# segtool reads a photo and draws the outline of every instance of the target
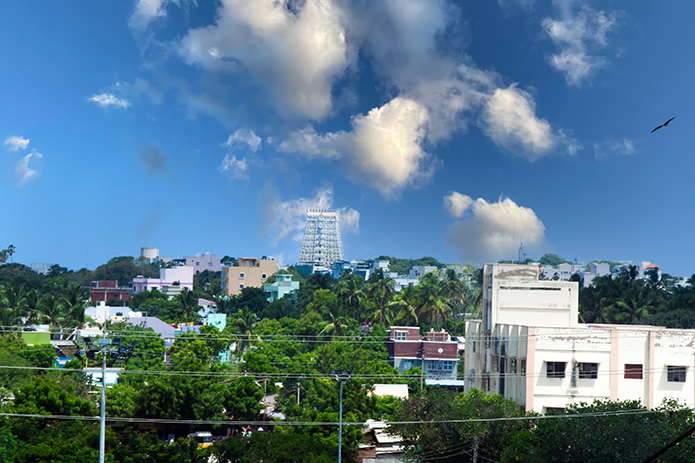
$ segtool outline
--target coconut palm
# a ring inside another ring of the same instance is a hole
[[[60,298],[60,302],[64,310],[64,314],[67,320],[67,324],[79,328],[83,327],[85,322],[85,306],[88,299],[87,293],[84,287],[78,284],[72,283],[64,290]]]
[[[361,306],[366,297],[366,295],[363,289],[365,285],[364,279],[358,275],[350,275],[341,279],[338,285],[337,294],[339,300],[343,308],[360,322],[361,320]]]
[[[439,327],[449,309],[442,291],[442,287],[439,283],[438,278],[434,271],[422,277],[418,286],[420,287],[421,303],[419,310],[419,317],[421,321],[424,318],[429,319],[429,327],[432,328],[433,326]]]
[[[236,334],[240,335],[240,338],[238,342],[237,351],[239,358],[243,357],[243,355],[250,346],[250,340],[253,335],[254,330],[258,322],[258,316],[247,307],[243,307],[233,318],[231,324],[233,329]]]
[[[343,309],[339,306],[335,306],[323,315],[326,320],[322,330],[317,334],[322,335],[332,335],[341,336],[344,334],[344,330],[347,326],[349,322],[349,319],[343,315]]]
[[[395,314],[393,321],[396,323],[409,326],[418,324],[419,293],[416,286],[407,286],[402,288],[401,292],[395,295],[389,305]]]
[[[368,281],[368,293],[370,298],[375,304],[376,308],[372,317],[373,321],[380,321],[385,327],[390,321],[389,306],[388,304],[394,292],[395,281],[392,278],[385,276],[382,269],[378,268],[370,277]]]
[[[185,288],[180,293],[176,295],[175,300],[178,305],[179,309],[183,312],[184,317],[188,319],[193,318],[197,313],[199,309],[199,306],[197,298],[194,293],[187,288]]]
[[[51,325],[52,329],[56,329],[57,333],[58,339],[62,339],[62,327],[65,322],[67,317],[65,315],[62,304],[60,302],[59,298],[52,294],[45,294],[40,301],[41,317],[42,321],[47,322]]]
[[[41,310],[40,300],[40,296],[37,290],[32,290],[27,292],[24,299],[23,316],[24,324],[25,326],[37,323],[39,322]]]
[[[612,307],[615,313],[614,317],[616,322],[629,324],[637,322],[647,316],[655,310],[655,299],[647,287],[641,287],[636,286],[627,289],[619,300],[615,301]]]

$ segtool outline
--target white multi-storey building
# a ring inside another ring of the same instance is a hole
[[[465,376],[466,391],[474,387],[490,393],[498,393],[514,400],[528,410],[544,413],[563,409],[570,403],[591,402],[595,399],[638,400],[651,409],[667,398],[674,398],[691,406],[695,401],[695,379],[692,372],[695,367],[695,330],[676,330],[653,326],[583,324],[578,322],[578,286],[576,282],[538,281],[538,266],[496,264],[484,266],[483,319],[468,321],[466,333]]]

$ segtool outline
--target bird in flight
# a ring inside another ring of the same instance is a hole
[[[651,132],[652,133],[659,129],[663,127],[665,127],[676,117],[672,117],[663,124],[653,129]]]

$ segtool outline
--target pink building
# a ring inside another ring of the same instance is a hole
[[[204,255],[189,256],[185,257],[185,266],[193,267],[194,271],[194,275],[200,273],[206,270],[213,272],[218,272],[221,268],[220,263],[220,259],[217,258],[215,254],[207,253],[202,254]]]
[[[148,291],[156,289],[161,291],[164,286],[173,286],[176,282],[181,289],[187,288],[193,291],[193,277],[194,271],[193,267],[184,266],[174,267],[175,268],[160,269],[160,278],[146,278],[139,276],[131,280],[133,294],[143,291]]]

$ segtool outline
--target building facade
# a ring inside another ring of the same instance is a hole
[[[458,363],[458,343],[451,339],[450,335],[443,331],[439,332],[431,331],[427,332],[425,338],[420,338],[420,327],[396,326],[390,326],[389,338],[386,344],[389,355],[389,364],[401,373],[412,367],[422,367],[427,379],[442,380],[456,380]]]
[[[292,274],[275,274],[276,279],[274,283],[264,285],[264,291],[269,294],[268,301],[272,303],[276,300],[281,299],[287,294],[298,290],[300,286],[300,282],[296,281],[292,281]]]
[[[344,260],[343,249],[338,220],[338,211],[310,210],[307,213],[307,222],[303,239],[298,258],[297,265],[307,265],[323,267],[329,270],[335,261],[340,261]]]
[[[228,266],[222,268],[222,289],[228,295],[239,295],[244,288],[249,287],[262,287],[267,279],[269,277],[277,272],[278,268],[277,261],[273,260],[252,258],[238,258],[238,266]]]
[[[591,403],[594,399],[637,400],[649,408],[658,407],[665,398],[673,398],[689,404],[695,401],[694,354],[695,330],[673,330],[652,326],[585,324],[578,322],[578,282],[538,281],[539,268],[534,266],[496,264],[484,266],[483,319],[466,322],[465,389],[477,388],[486,392],[500,394],[531,410],[542,413],[563,411],[569,404],[584,402]]]
[[[126,302],[131,299],[132,285],[124,286],[119,286],[117,280],[102,280],[100,281],[94,281],[90,282],[89,291],[90,289],[90,301],[95,302],[100,302],[121,301]]]
[[[146,278],[139,276],[132,280],[132,294],[155,289],[166,292],[169,290],[163,288],[169,286],[180,286],[170,292],[173,294],[179,292],[185,288],[193,291],[193,267],[179,266],[177,267],[160,269],[160,278]]]
[[[211,272],[216,272],[220,271],[221,267],[220,261],[215,254],[209,253],[205,253],[201,255],[191,256],[185,257],[185,265],[194,268],[194,274],[197,274],[207,270]]]

